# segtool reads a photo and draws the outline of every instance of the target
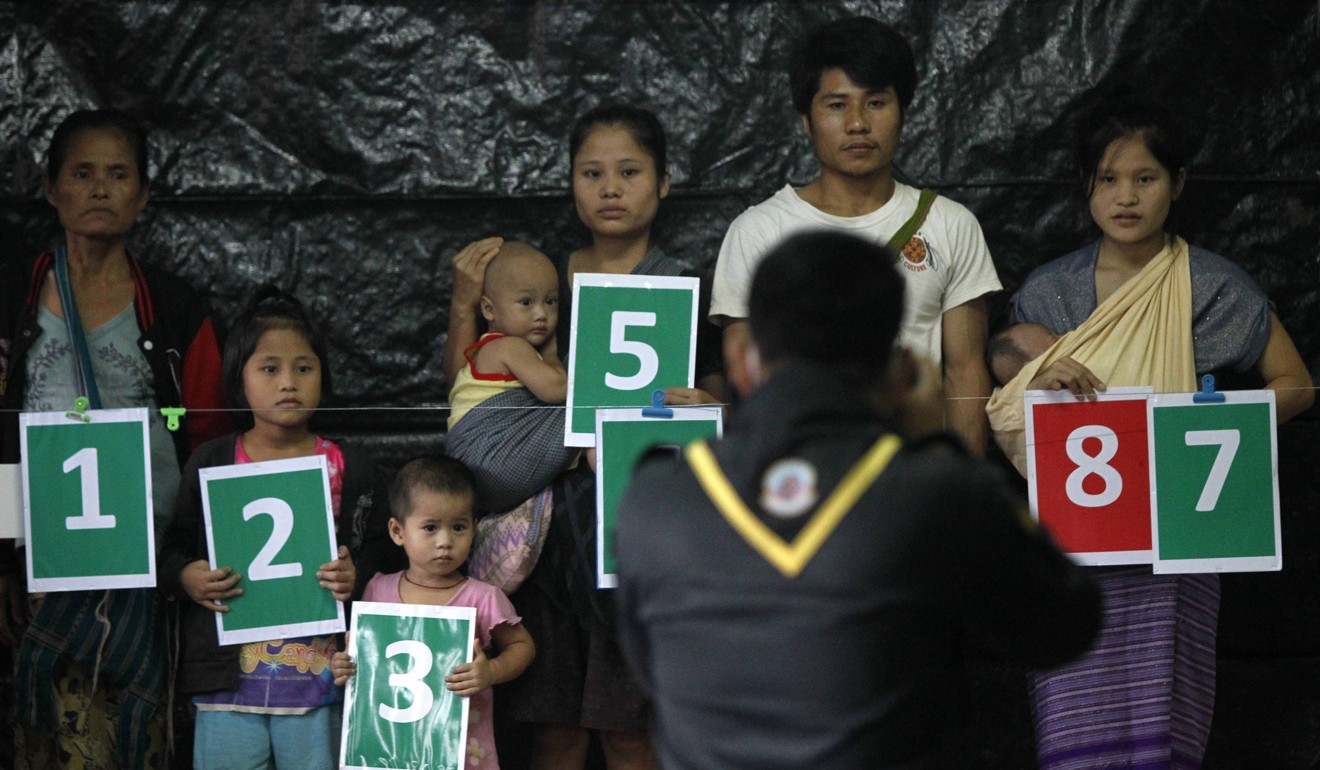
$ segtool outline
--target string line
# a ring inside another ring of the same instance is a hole
[[[448,411],[452,409],[449,403],[408,406],[355,406],[302,408],[287,411],[339,412],[379,412],[383,411],[414,412]],[[482,410],[517,410],[564,409],[567,405],[486,406],[479,404],[471,407],[471,411]],[[1123,394],[1126,399],[1133,400],[1165,395],[1186,395],[1199,393],[1199,391],[1157,391],[1143,394]],[[218,408],[188,408],[187,413],[243,413],[252,411],[248,409]],[[666,407],[679,409],[717,406],[724,407],[733,406],[728,402],[705,404],[666,405]],[[950,397],[944,396],[944,401],[973,401],[988,402],[989,397],[974,396]],[[1273,388],[1276,392],[1295,391],[1320,391],[1320,386],[1305,387]],[[610,408],[635,408],[615,405],[597,405],[575,404],[573,408],[605,409]],[[8,408],[0,409],[0,413],[24,413],[30,410]],[[1250,391],[1224,390],[1217,393],[1254,392],[1265,389]],[[1041,399],[1022,396],[1021,401],[1038,401]],[[1062,390],[1047,392],[1063,394],[1068,391]],[[641,409],[649,404],[635,406]],[[141,408],[137,407],[114,407],[119,408]]]

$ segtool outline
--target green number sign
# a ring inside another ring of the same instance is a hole
[[[155,570],[147,409],[87,410],[88,422],[76,421],[58,413],[27,413],[20,415],[25,529],[28,538],[27,559],[28,588],[32,592],[155,586]]]
[[[344,707],[340,765],[351,770],[402,770],[414,768],[461,770],[466,766],[466,734],[469,700],[446,690],[443,679],[453,667],[472,660],[475,631],[475,608],[367,602],[356,602],[346,650],[356,662],[357,674],[349,680]]]
[[[1152,476],[1153,542],[1156,555],[1154,572],[1278,571],[1282,566],[1274,398],[1272,391],[1226,391],[1224,403],[1194,403],[1192,394],[1156,395],[1150,405]]]
[[[599,274],[577,274],[574,279],[568,371],[566,446],[594,446],[596,407],[642,407],[649,404],[653,389],[680,386],[692,387],[695,377],[695,351],[699,280],[693,277],[675,277]]]
[[[199,471],[211,569],[230,566],[240,574],[244,594],[229,601],[230,612],[215,615],[222,645],[331,633],[345,630],[343,605],[320,585],[314,574],[321,565],[337,558],[326,459],[320,455],[286,460],[206,468]]]
[[[673,408],[671,417],[646,417],[641,409],[605,409],[596,411],[597,483],[597,579],[599,588],[617,588],[617,566],[613,544],[618,505],[632,477],[636,463],[648,449],[662,445],[682,446],[697,439],[720,436],[722,432],[722,409],[718,406]]]

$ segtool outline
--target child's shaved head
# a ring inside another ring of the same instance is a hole
[[[508,288],[515,280],[546,271],[554,276],[556,270],[549,258],[540,251],[526,243],[518,242],[504,242],[497,254],[488,264],[484,276],[483,293],[488,295]]]

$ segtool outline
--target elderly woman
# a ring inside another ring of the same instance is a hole
[[[222,406],[219,349],[203,300],[185,283],[140,263],[127,251],[127,236],[148,199],[147,134],[124,114],[112,109],[74,112],[56,130],[48,150],[44,193],[57,212],[65,235],[53,252],[0,267],[0,460],[18,462],[18,411],[65,411],[77,396],[87,395],[95,408],[149,407],[153,502],[159,531],[172,508],[181,468],[192,446],[228,430],[228,417],[220,413],[189,415],[178,433],[168,432],[156,407],[212,408]],[[162,724],[167,674],[162,618],[154,589],[61,592],[23,600],[19,561],[11,542],[0,548],[0,644],[16,648],[17,674],[13,690],[17,768],[134,768],[164,766]]]

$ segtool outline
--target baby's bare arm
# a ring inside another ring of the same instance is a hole
[[[528,341],[517,337],[504,337],[488,342],[477,351],[475,362],[479,371],[491,373],[510,373],[540,400],[548,404],[565,404],[567,392],[567,375],[561,363],[553,356],[543,359]]]

